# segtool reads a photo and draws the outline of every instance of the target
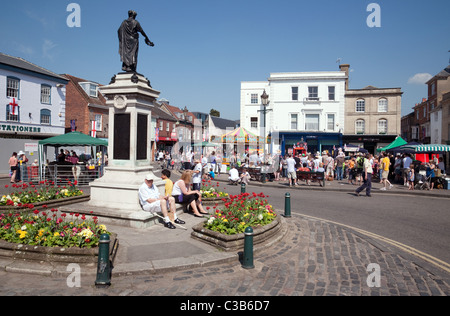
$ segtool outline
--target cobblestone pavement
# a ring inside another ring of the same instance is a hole
[[[243,269],[239,262],[224,263],[213,266],[197,268],[160,274],[136,275],[112,277],[112,285],[105,289],[99,289],[94,286],[95,276],[82,276],[80,287],[68,288],[66,276],[58,277],[51,277],[0,272],[0,295],[26,295],[127,296],[288,296],[325,296],[329,295],[358,296],[380,295],[385,296],[414,295],[427,295],[446,296],[450,294],[450,274],[423,262],[416,258],[391,246],[361,235],[347,228],[323,221],[296,216],[287,220],[289,231],[281,242],[254,255],[255,269]],[[381,280],[378,287],[369,287],[367,281],[374,281],[372,270],[367,271],[367,266],[372,263],[379,264]]]

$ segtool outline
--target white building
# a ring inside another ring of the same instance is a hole
[[[38,158],[37,145],[39,140],[63,134],[65,133],[65,104],[67,79],[52,72],[31,63],[21,58],[14,57],[0,53],[0,105],[4,108],[0,113],[0,156],[0,161],[7,162],[13,152],[24,151],[30,161]],[[0,174],[9,174],[9,166],[3,162],[0,166]]]
[[[283,155],[289,152],[293,146],[303,140],[308,143],[308,151],[312,152],[328,150],[332,150],[333,146],[337,147],[342,146],[342,135],[344,126],[345,100],[345,94],[347,75],[345,71],[326,72],[273,73],[267,81],[261,82],[241,82],[241,126],[258,135],[263,136],[265,130],[266,135],[272,135],[271,151],[276,153],[279,149]],[[269,102],[266,114],[266,127],[264,130],[264,113],[261,99],[264,89],[269,96]]]

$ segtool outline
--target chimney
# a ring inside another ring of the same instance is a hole
[[[346,91],[348,90],[349,76],[349,71],[350,65],[348,64],[341,64],[340,66],[339,64],[340,71],[344,71],[346,75],[345,89]]]

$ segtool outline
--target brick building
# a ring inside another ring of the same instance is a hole
[[[76,131],[98,138],[108,138],[108,124],[109,120],[108,116],[109,110],[106,104],[106,100],[99,90],[100,84],[87,80],[66,74],[64,75],[69,81],[69,82],[66,88],[66,120],[65,122],[66,132]]]

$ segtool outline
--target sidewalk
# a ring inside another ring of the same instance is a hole
[[[135,295],[173,295],[170,283],[181,281],[186,295],[198,292],[199,285],[204,290],[197,295],[450,295],[450,273],[434,266],[398,248],[349,228],[307,217],[297,216],[282,219],[285,227],[283,239],[276,244],[255,250],[255,270],[244,272],[240,265],[238,253],[226,253],[190,237],[193,226],[204,220],[181,212],[179,217],[186,222],[185,229],[168,230],[159,224],[146,229],[138,229],[109,225],[107,229],[118,234],[119,246],[114,262],[112,274],[113,291],[104,290],[97,292],[92,287],[96,274],[97,266],[93,264],[82,266],[82,271],[91,286],[83,295],[113,294],[122,291]],[[36,262],[12,262],[0,257],[0,280],[6,284],[23,284],[23,273],[54,278],[67,276],[66,265],[47,265]],[[286,182],[250,183],[264,187],[286,187],[288,193],[298,190],[336,190],[353,193],[357,186],[348,185],[345,181],[327,181],[325,187],[321,187],[316,183],[289,188]],[[450,190],[408,191],[406,187],[396,185],[390,191],[380,191],[381,184],[374,184],[373,194],[418,194],[426,196],[450,197]],[[381,287],[370,288],[365,284],[369,274],[366,270],[368,263],[376,263],[381,267],[382,275]],[[45,295],[46,285],[55,287],[49,279],[45,277],[39,284],[29,284],[28,288],[36,287]],[[61,207],[61,211],[79,210],[84,204]],[[60,295],[72,295],[67,286],[62,285]],[[20,296],[22,288],[9,288],[8,291]],[[219,175],[216,181],[227,181],[228,175]]]

